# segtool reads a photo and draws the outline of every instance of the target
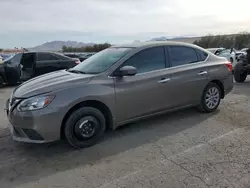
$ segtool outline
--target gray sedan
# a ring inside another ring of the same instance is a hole
[[[96,143],[101,139],[108,128],[113,130],[122,125],[155,115],[188,107],[197,107],[200,111],[208,113],[217,109],[221,100],[231,91],[233,87],[232,64],[225,59],[217,56],[197,46],[185,43],[167,42],[147,42],[128,45],[114,46],[100,52],[87,59],[85,62],[67,70],[57,71],[34,78],[17,87],[13,92],[6,105],[8,118],[11,124],[11,130],[14,140],[23,142],[42,143],[65,139],[73,146],[79,148],[88,147]]]

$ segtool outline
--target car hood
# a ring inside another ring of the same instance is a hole
[[[34,96],[41,94],[47,93],[65,88],[67,88],[71,87],[75,85],[87,83],[90,81],[93,76],[94,75],[84,74],[79,74],[67,72],[66,70],[60,70],[62,71],[58,71],[42,75],[34,78],[25,82],[21,85],[16,88],[13,92],[13,96],[16,98],[26,98]]]

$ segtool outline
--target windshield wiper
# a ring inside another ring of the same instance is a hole
[[[80,74],[87,74],[83,71],[76,70],[70,69],[66,71],[68,71],[68,72]]]

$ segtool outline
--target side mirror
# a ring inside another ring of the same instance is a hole
[[[115,76],[121,76],[119,77],[128,76],[133,76],[137,73],[137,69],[135,67],[131,66],[125,66],[121,68],[120,67],[119,72],[118,70],[115,74]]]

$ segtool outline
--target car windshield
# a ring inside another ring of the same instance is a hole
[[[10,56],[4,59],[3,61],[6,62],[12,59],[14,56],[12,56],[14,55]]]
[[[82,63],[79,64],[73,68],[69,69],[68,71],[72,72],[76,72],[88,74],[97,74],[103,72],[124,56],[131,51],[132,48],[116,48],[112,47],[104,50],[92,56],[87,59]]]

